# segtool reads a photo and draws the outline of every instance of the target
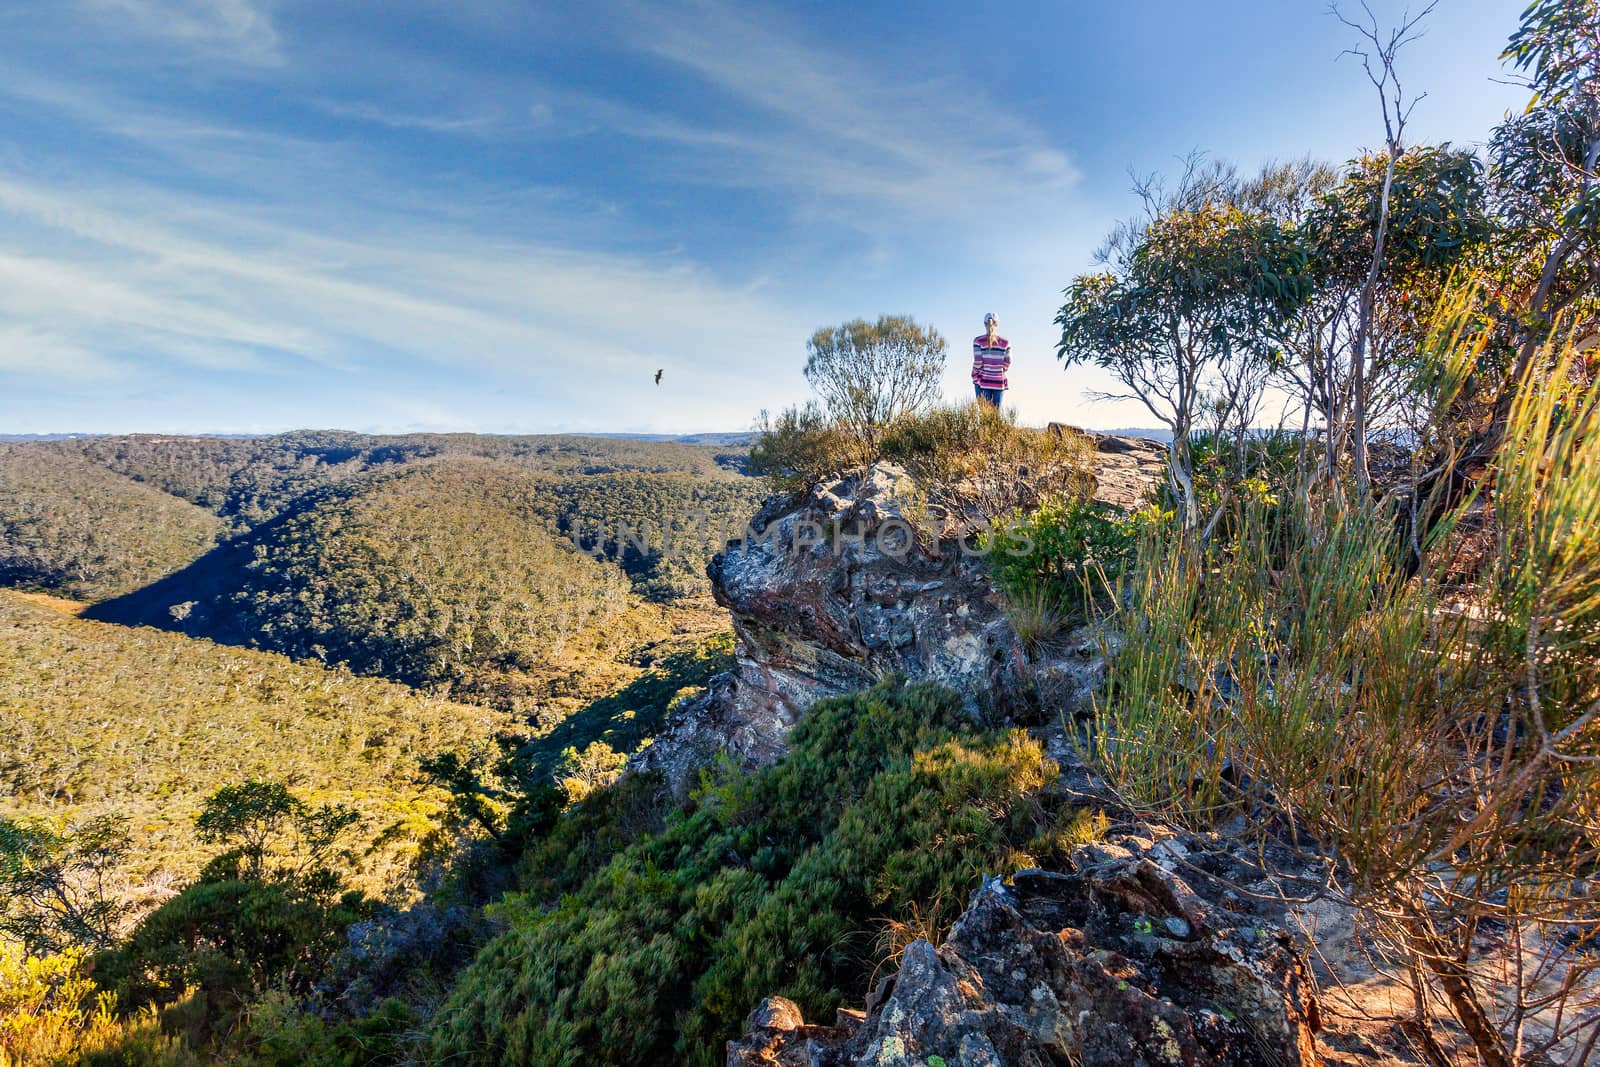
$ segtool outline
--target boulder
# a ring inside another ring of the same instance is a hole
[[[755,1027],[734,1049],[756,1042],[768,1059],[728,1059],[733,1063],[918,1067],[937,1063],[1002,1067],[1071,1063],[1089,1067],[1252,1067],[1262,1064],[1311,1066],[1316,1063],[1317,1005],[1305,963],[1284,930],[1202,898],[1171,869],[1172,843],[1132,838],[1080,849],[1070,871],[1017,871],[1009,885],[991,877],[978,889],[943,945],[915,942],[905,952],[898,971],[873,990],[863,1019],[841,1012],[838,1028],[807,1027],[796,1011],[785,1014],[783,1030]]]
[[[816,1050],[838,1048],[849,1036],[852,1030],[806,1025],[797,1006],[786,997],[769,997],[747,1018],[745,1036],[737,1042],[730,1042],[726,1061],[727,1067],[814,1067]]]

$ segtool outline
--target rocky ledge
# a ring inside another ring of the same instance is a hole
[[[745,1037],[729,1044],[728,1067],[1040,1067],[1057,1064],[1103,1067],[1314,1065],[1318,1009],[1305,962],[1281,928],[1197,894],[1178,872],[1197,859],[1178,838],[1125,837],[1114,843],[1082,846],[1068,871],[1020,870],[1009,882],[986,880],[941,946],[918,940],[906,948],[897,973],[882,980],[867,999],[865,1012],[842,1010],[832,1026],[807,1025],[795,1004],[780,997],[769,998],[749,1017]]]
[[[682,708],[654,744],[635,757],[631,768],[660,770],[680,793],[699,765],[722,753],[749,767],[767,764],[783,752],[787,732],[814,700],[861,690],[891,674],[938,682],[961,694],[975,717],[1026,722],[1043,701],[1055,713],[1085,710],[1103,675],[1102,636],[1089,627],[1067,634],[1044,655],[1030,654],[1019,641],[989,576],[989,562],[971,532],[970,517],[941,514],[915,480],[897,465],[880,463],[795,496],[774,496],[749,523],[747,534],[714,558],[707,569],[717,601],[729,610],[737,640],[736,667],[714,681],[706,695]],[[1121,507],[1136,507],[1163,476],[1163,445],[1137,438],[1094,437],[1096,497]],[[1053,433],[1083,433],[1054,426]]]

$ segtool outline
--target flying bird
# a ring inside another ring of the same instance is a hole
[[[658,369],[654,376],[655,384],[659,386],[665,368],[661,369]]]

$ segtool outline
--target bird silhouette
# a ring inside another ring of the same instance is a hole
[[[661,381],[664,369],[658,369],[654,377],[655,384],[659,385]]]

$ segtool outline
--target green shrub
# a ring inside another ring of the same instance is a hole
[[[756,473],[764,476],[776,492],[802,493],[825,479],[869,459],[813,402],[803,407],[789,407],[772,420],[764,411],[757,424],[758,436],[751,449],[751,466]]]
[[[369,1015],[355,1019],[325,1019],[287,995],[274,991],[252,1006],[248,1030],[242,1035],[243,1053],[233,1060],[244,1067],[399,1067],[413,1062],[414,1049],[420,1030],[420,1020],[413,1009],[395,998],[384,1001]]]
[[[165,1007],[167,1024],[186,1033],[193,1045],[201,1046],[229,1030],[248,1005],[273,988],[298,997],[309,994],[327,970],[351,923],[371,915],[376,904],[357,891],[346,892],[338,875],[323,864],[340,836],[359,816],[340,805],[309,806],[276,783],[253,781],[216,790],[206,801],[196,822],[202,838],[229,848],[206,865],[199,878],[141,920],[127,940],[97,957],[97,976],[128,1008]]]
[[[15,939],[33,955],[46,955],[72,947],[101,948],[113,943],[122,910],[113,885],[131,844],[124,820],[111,816],[92,817],[67,825],[42,819],[15,820],[0,816],[0,937]]]
[[[989,557],[995,584],[1005,593],[1018,621],[1045,617],[1053,611],[1065,622],[1084,618],[1097,608],[1110,606],[1115,588],[1134,553],[1140,517],[1129,517],[1110,505],[1057,497],[1046,500],[1030,512],[1018,514],[1012,522],[991,536]]]
[[[726,772],[708,778],[688,810],[671,816],[663,830],[637,839],[559,901],[526,893],[508,899],[497,911],[511,928],[481,952],[435,1020],[431,1052],[437,1058],[461,1063],[722,1062],[722,1044],[763,996],[781,994],[795,998],[809,1015],[823,1017],[863,984],[885,952],[874,936],[877,924],[920,906],[939,929],[952,921],[981,875],[1038,835],[1044,812],[1031,800],[1053,771],[1036,743],[1019,734],[977,735],[966,726],[957,696],[934,686],[887,683],[861,695],[820,702],[795,729],[791,753],[771,769],[751,775]],[[558,875],[540,883],[545,892],[572,884]]]
[[[519,884],[529,900],[557,900],[566,894],[579,890],[590,877],[607,865],[616,854],[646,835],[662,831],[668,806],[665,784],[658,775],[635,773],[589,795],[541,830],[539,837],[523,855],[518,866]]]
[[[179,1005],[171,1018],[200,1043],[229,1023],[253,1000],[275,985],[301,996],[310,991],[333,953],[339,949],[346,926],[371,912],[360,893],[340,894],[336,881],[325,878],[287,878],[265,881],[232,876],[215,869],[147,916],[123,945],[99,958],[98,972],[103,982],[117,987],[124,1005]]]
[[[1444,1003],[1487,1062],[1520,1063],[1525,1027],[1549,1026],[1552,1045],[1581,1048],[1596,1018],[1600,899],[1588,877],[1600,861],[1600,530],[1600,381],[1582,378],[1573,352],[1550,351],[1519,383],[1485,494],[1450,511],[1420,545],[1405,545],[1393,512],[1336,484],[1309,484],[1277,501],[1236,497],[1228,506],[1230,538],[1207,538],[1169,524],[1142,542],[1106,696],[1087,753],[1113,789],[1166,820],[1202,825],[1238,815],[1255,816],[1230,833],[1253,836],[1263,858],[1291,846],[1294,877],[1320,864],[1329,894],[1362,914],[1364,928],[1412,969],[1422,1016]],[[1469,583],[1460,581],[1455,530],[1474,507],[1489,518],[1489,546]],[[1454,354],[1470,368],[1484,341]],[[1499,946],[1515,945],[1509,966]],[[1542,984],[1562,974],[1558,992]]]

